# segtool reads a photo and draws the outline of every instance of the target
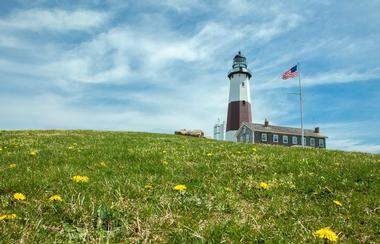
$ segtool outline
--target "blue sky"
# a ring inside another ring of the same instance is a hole
[[[212,128],[217,119],[226,117],[229,82],[226,75],[231,66],[233,57],[240,49],[247,58],[249,67],[254,72],[251,86],[253,122],[263,122],[267,117],[273,125],[299,126],[299,106],[297,97],[287,94],[297,91],[297,79],[281,81],[281,74],[297,62],[301,63],[304,88],[305,125],[309,128],[319,126],[324,134],[329,136],[327,147],[336,149],[375,152],[380,153],[380,28],[379,1],[236,1],[177,1],[171,0],[153,1],[0,1],[0,129],[87,129],[144,131],[170,133],[177,129],[203,129],[207,135],[212,136]]]

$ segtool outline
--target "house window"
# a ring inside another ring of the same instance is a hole
[[[267,140],[267,134],[266,133],[262,133],[261,136],[261,140],[262,142],[266,142]]]
[[[319,147],[324,147],[324,139],[319,139]]]
[[[251,141],[249,139],[249,134],[247,134],[249,133],[245,134],[245,141],[247,142]]]
[[[273,141],[274,143],[278,143],[278,136],[279,135],[275,134],[273,136]]]
[[[310,138],[310,146],[315,146],[315,138]]]
[[[292,136],[292,142],[293,144],[297,144],[297,137],[296,136]]]
[[[306,147],[307,143],[307,139],[308,138],[304,137],[304,144]]]
[[[288,137],[289,136],[285,135],[283,137],[283,142],[284,144],[288,144]]]

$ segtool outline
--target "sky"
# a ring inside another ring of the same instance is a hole
[[[227,73],[231,68],[233,56],[240,50],[246,58],[253,75],[251,82],[253,122],[262,123],[267,117],[271,124],[300,127],[299,98],[289,94],[298,90],[298,79],[282,80],[280,75],[300,61],[304,96],[304,122],[306,128],[320,127],[322,133],[328,136],[327,147],[331,149],[380,153],[380,14],[380,1],[373,0],[359,1],[267,1],[230,0],[220,1],[183,0],[107,1],[46,1],[18,0],[20,1],[0,1],[0,129],[6,130],[21,129],[82,129],[136,131],[170,133],[182,128],[204,130],[207,136],[212,137],[213,126],[218,118],[224,120],[227,114],[229,83]]]

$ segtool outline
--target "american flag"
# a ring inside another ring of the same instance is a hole
[[[297,77],[298,75],[297,68],[298,68],[296,64],[295,66],[283,73],[282,78],[284,80],[286,80],[290,78]]]

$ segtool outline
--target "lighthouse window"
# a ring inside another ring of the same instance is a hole
[[[242,102],[244,106],[246,102],[246,101],[244,99]]]
[[[245,82],[242,82],[242,86],[243,88],[245,84],[243,83]]]

